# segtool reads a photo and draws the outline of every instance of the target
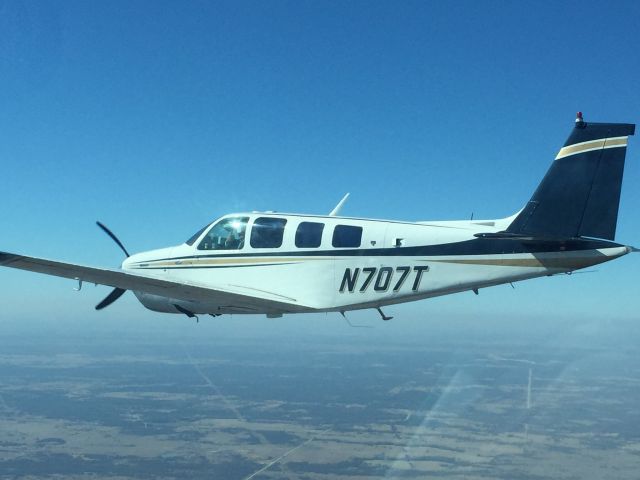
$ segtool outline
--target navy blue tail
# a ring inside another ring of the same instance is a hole
[[[561,238],[590,237],[614,240],[616,228],[627,141],[627,137],[634,134],[635,124],[585,123],[579,113],[575,127],[542,181],[525,207],[506,230],[509,234]]]

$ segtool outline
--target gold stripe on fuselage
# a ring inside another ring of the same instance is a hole
[[[609,258],[603,255],[602,257],[587,256],[575,257],[556,257],[512,258],[450,259],[416,258],[416,260],[429,262],[465,265],[543,268],[566,269],[576,269],[604,262]],[[170,260],[143,262],[137,268],[169,268],[231,266],[271,265],[299,263],[310,261],[333,261],[335,257],[233,257],[217,258],[207,257],[176,260]]]
[[[332,257],[235,257],[215,258],[211,257],[201,258],[196,257],[187,259],[155,261],[142,262],[134,267],[141,268],[166,268],[181,267],[218,266],[258,264],[300,263],[309,260],[333,260]]]

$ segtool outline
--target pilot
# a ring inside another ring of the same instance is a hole
[[[232,229],[229,233],[224,245],[226,249],[241,249],[244,243],[244,230],[236,232]],[[236,236],[237,233],[237,238]]]

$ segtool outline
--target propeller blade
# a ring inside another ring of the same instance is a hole
[[[114,288],[114,290],[98,304],[95,308],[96,310],[100,310],[108,306],[122,296],[127,290],[119,288]]]
[[[112,238],[123,251],[125,254],[127,258],[131,256],[130,255],[126,249],[120,241],[105,225],[98,221],[96,221],[96,223],[106,234]]]

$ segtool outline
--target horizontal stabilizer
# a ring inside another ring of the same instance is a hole
[[[507,232],[490,232],[486,233],[477,233],[473,235],[477,238],[485,239],[504,240],[512,240],[520,242],[546,242],[561,241],[566,239],[564,238],[545,236],[537,236],[525,234],[515,234]]]

